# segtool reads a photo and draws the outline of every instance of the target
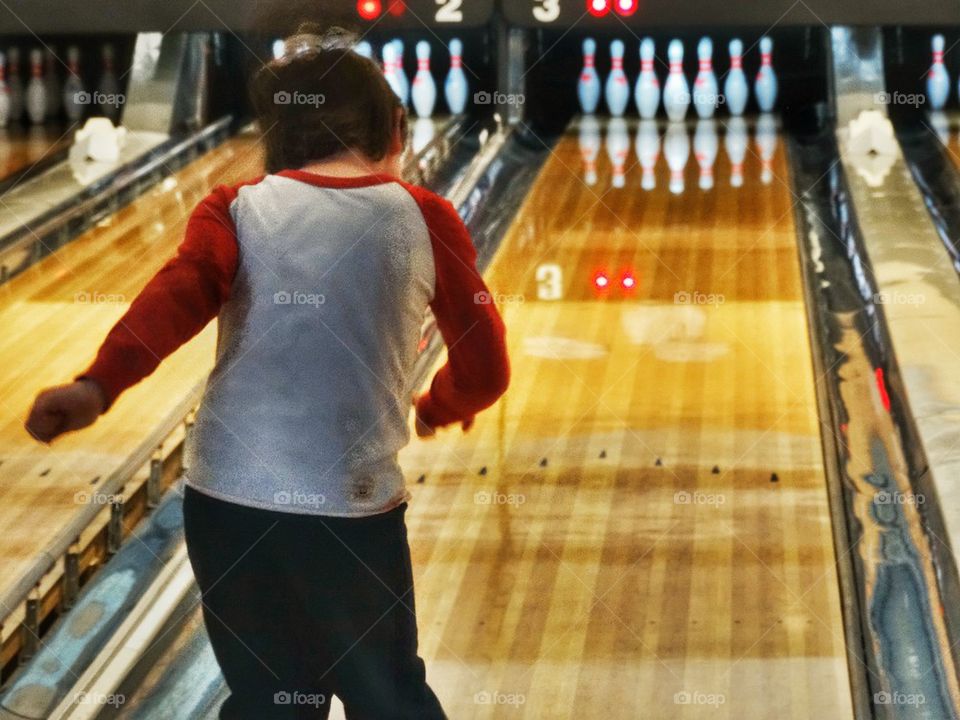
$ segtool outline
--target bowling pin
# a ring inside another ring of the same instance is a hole
[[[419,155],[422,150],[427,147],[434,138],[436,133],[436,125],[429,119],[419,118],[414,121],[413,126],[412,149],[414,155]]]
[[[446,101],[452,114],[458,115],[464,112],[469,92],[468,80],[462,66],[463,43],[458,39],[452,39],[449,44],[450,60],[450,69],[445,80],[444,89]]]
[[[418,62],[418,70],[413,83],[411,94],[413,105],[419,118],[428,118],[432,116],[436,101],[437,93],[436,85],[430,69],[430,59],[431,49],[428,41],[419,41],[416,47]]]
[[[405,71],[404,64],[404,43],[400,38],[393,41],[397,49],[396,58],[396,67],[397,77],[401,91],[401,96],[402,103],[405,107],[409,105],[410,99],[410,83]]]
[[[55,52],[55,48],[51,46],[46,49],[45,56],[45,76],[47,111],[47,115],[50,119],[58,116],[60,112],[62,100],[61,91],[57,75],[57,58]]]
[[[684,120],[690,101],[689,85],[683,73],[683,46],[680,40],[675,39],[670,42],[668,49],[668,54],[670,69],[663,91],[663,101],[666,112],[670,120],[675,121]]]
[[[102,62],[103,68],[99,86],[100,97],[99,108],[102,115],[116,121],[120,110],[118,97],[119,93],[118,81],[114,69],[114,50],[112,45],[108,43],[102,47]]]
[[[660,152],[661,139],[656,121],[652,119],[644,119],[640,121],[636,143],[636,154],[642,169],[642,176],[641,187],[645,190],[653,190],[656,186],[655,171]]]
[[[660,100],[660,85],[654,69],[655,44],[651,38],[644,38],[641,42],[640,48],[641,70],[635,86],[634,96],[640,117],[644,119],[650,119],[656,116]]]
[[[383,68],[384,76],[388,84],[397,96],[403,103],[402,86],[398,72],[397,49],[396,45],[392,42],[386,42],[382,48]]]
[[[685,188],[684,171],[689,158],[690,148],[690,143],[685,123],[678,121],[669,123],[664,143],[664,155],[670,170],[670,178],[669,189],[672,194],[682,194]]]
[[[732,39],[729,45],[730,61],[730,69],[724,84],[724,95],[727,108],[732,116],[738,116],[743,114],[747,102],[749,90],[747,81],[742,66],[743,42],[739,39]]]
[[[360,41],[353,48],[354,52],[368,59],[373,59],[373,49],[371,45],[368,41]]]
[[[596,111],[600,96],[600,82],[595,66],[596,42],[591,38],[586,38],[583,43],[583,66],[578,83],[578,96],[583,114],[592,115]]]
[[[773,110],[776,102],[778,88],[776,76],[772,64],[772,40],[767,36],[763,36],[760,41],[761,59],[761,65],[755,80],[754,91],[761,112],[769,112]]]
[[[0,128],[5,127],[9,121],[10,105],[9,89],[6,80],[6,57],[0,52]]]
[[[30,54],[31,76],[26,88],[25,103],[28,116],[32,125],[39,125],[43,123],[46,117],[47,106],[46,101],[46,88],[43,77],[43,52],[38,48],[34,48]]]
[[[70,122],[77,122],[84,116],[84,106],[81,100],[84,94],[84,87],[80,78],[79,63],[79,52],[77,46],[70,46],[67,51],[68,75],[64,83],[63,92],[63,102],[65,114]]]
[[[700,168],[699,187],[704,190],[711,190],[714,185],[714,177],[713,170],[719,147],[719,143],[715,120],[711,118],[701,118],[697,122],[693,145],[695,157]]]
[[[584,167],[584,183],[589,186],[594,186],[597,181],[597,171],[596,162],[602,146],[600,125],[596,117],[592,115],[586,115],[579,120],[579,147]]]
[[[731,118],[726,127],[726,133],[724,141],[725,148],[731,165],[731,187],[738,188],[743,185],[743,164],[748,145],[748,138],[746,122],[743,117],[737,116]]]
[[[928,72],[926,85],[927,91],[927,99],[933,111],[941,110],[945,105],[949,96],[950,84],[943,60],[944,52],[944,36],[940,34],[935,34],[932,39],[933,62]]]
[[[775,117],[770,113],[762,113],[759,117],[757,122],[755,140],[759,157],[762,163],[761,178],[762,185],[769,185],[773,178],[773,158],[775,154],[778,140]]]
[[[9,97],[9,116],[10,122],[16,123],[21,120],[24,110],[24,93],[22,81],[20,77],[20,56],[18,47],[11,47],[8,52],[7,61],[7,81]]]
[[[950,132],[949,119],[943,111],[934,111],[929,114],[930,124],[939,140],[944,145],[948,144]]]
[[[712,65],[713,46],[710,37],[704,37],[699,41],[698,48],[699,71],[694,83],[693,103],[699,118],[711,118],[715,111],[718,99],[718,85]]]
[[[605,85],[605,98],[609,112],[614,117],[623,117],[629,100],[630,94],[628,82],[623,68],[625,48],[624,43],[620,40],[614,40],[610,46],[612,68]]]
[[[614,117],[609,122],[607,127],[606,148],[610,161],[613,167],[612,188],[622,188],[626,185],[625,177],[627,157],[631,146],[626,120],[622,118]]]

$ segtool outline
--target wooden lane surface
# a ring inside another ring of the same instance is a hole
[[[576,132],[561,139],[487,274],[507,321],[514,376],[509,392],[466,436],[450,430],[431,442],[414,442],[401,456],[415,492],[409,515],[421,633],[428,674],[452,718],[843,718],[852,716],[838,588],[787,170],[782,145],[775,152],[772,184],[761,185],[757,149],[751,138],[742,189],[732,189],[722,144],[715,170],[718,185],[707,193],[696,186],[697,166],[691,153],[683,195],[668,193],[665,160],[659,158],[657,190],[640,190],[640,167],[629,167],[626,189],[609,190],[611,165],[601,151],[597,186],[583,185]],[[633,268],[640,283],[632,297],[594,294],[591,278],[602,269]],[[560,299],[539,300],[557,270],[562,276]]]
[[[45,161],[59,152],[66,149],[72,141],[73,133],[58,125],[47,125],[35,127],[12,127],[0,128],[0,180],[27,169],[36,163]],[[75,125],[74,130],[80,127]]]
[[[0,287],[0,324],[7,330],[0,339],[0,479],[0,589],[14,585],[44,547],[55,538],[87,499],[77,494],[89,494],[117,467],[210,369],[214,357],[215,323],[177,352],[147,382],[129,391],[93,428],[61,439],[48,448],[32,440],[21,426],[35,393],[43,387],[68,381],[91,361],[101,340],[149,278],[175,252],[191,210],[215,185],[242,180],[261,172],[262,160],[252,137],[239,137],[227,142],[170,177],[57,252]],[[0,607],[3,616],[13,609]]]

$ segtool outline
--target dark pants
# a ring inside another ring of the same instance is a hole
[[[231,693],[220,711],[220,719],[327,718],[331,695],[341,698],[349,720],[432,720],[446,717],[426,681],[424,663],[418,656],[412,572],[404,516],[406,506],[368,518],[333,518],[260,510],[214,499],[188,487],[184,499],[185,533],[190,560],[202,594],[204,621],[217,659]]]

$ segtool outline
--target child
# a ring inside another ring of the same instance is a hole
[[[235,187],[218,187],[194,211],[177,255],[149,282],[105,340],[93,364],[72,383],[39,394],[26,425],[41,442],[89,425],[126,389],[150,374],[165,358],[217,316],[219,332],[215,362],[198,412],[188,457],[184,509],[187,548],[202,596],[205,625],[231,694],[221,709],[221,718],[326,717],[333,693],[342,699],[349,718],[430,720],[445,717],[418,657],[412,574],[404,517],[408,497],[396,456],[407,441],[412,375],[424,312],[429,304],[448,348],[448,361],[415,404],[417,434],[430,437],[438,427],[460,422],[464,429],[505,391],[509,374],[503,326],[475,266],[476,253],[465,228],[449,202],[398,179],[406,132],[405,113],[375,63],[350,51],[342,35],[319,36],[304,30],[287,41],[285,56],[261,69],[251,85],[269,174]]]

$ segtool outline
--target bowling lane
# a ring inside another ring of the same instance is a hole
[[[0,548],[0,592],[13,585],[88,499],[88,495],[118,466],[211,368],[216,332],[213,324],[164,363],[149,382],[130,390],[95,427],[46,447],[32,441],[21,425],[38,389],[67,381],[91,361],[101,340],[149,278],[175,252],[191,210],[213,186],[252,177],[261,172],[262,160],[253,136],[240,136],[222,145],[170,177],[69,244],[0,287],[0,325],[7,329],[0,341],[0,527],[4,527],[4,542]],[[3,625],[4,639],[17,630],[15,622]]]
[[[637,128],[606,134],[595,161],[589,124],[581,157],[576,126],[559,141],[487,274],[506,320],[513,363],[512,388],[465,436],[449,430],[433,441],[415,441],[401,456],[415,495],[409,516],[423,652],[430,679],[453,718],[843,718],[852,716],[838,588],[787,167],[775,127],[768,117],[757,134],[735,121],[727,138],[711,137],[711,123],[666,132],[674,173],[655,151],[665,128],[637,143]],[[609,162],[607,147],[624,160],[622,174]],[[635,277],[635,289],[623,290],[622,278]],[[594,280],[602,274],[610,280],[602,290]],[[592,188],[582,180],[596,171]],[[638,167],[637,150],[649,168]]]
[[[0,187],[4,180],[28,170],[33,166],[49,162],[68,149],[73,133],[58,124],[32,127],[12,126],[0,128]]]

